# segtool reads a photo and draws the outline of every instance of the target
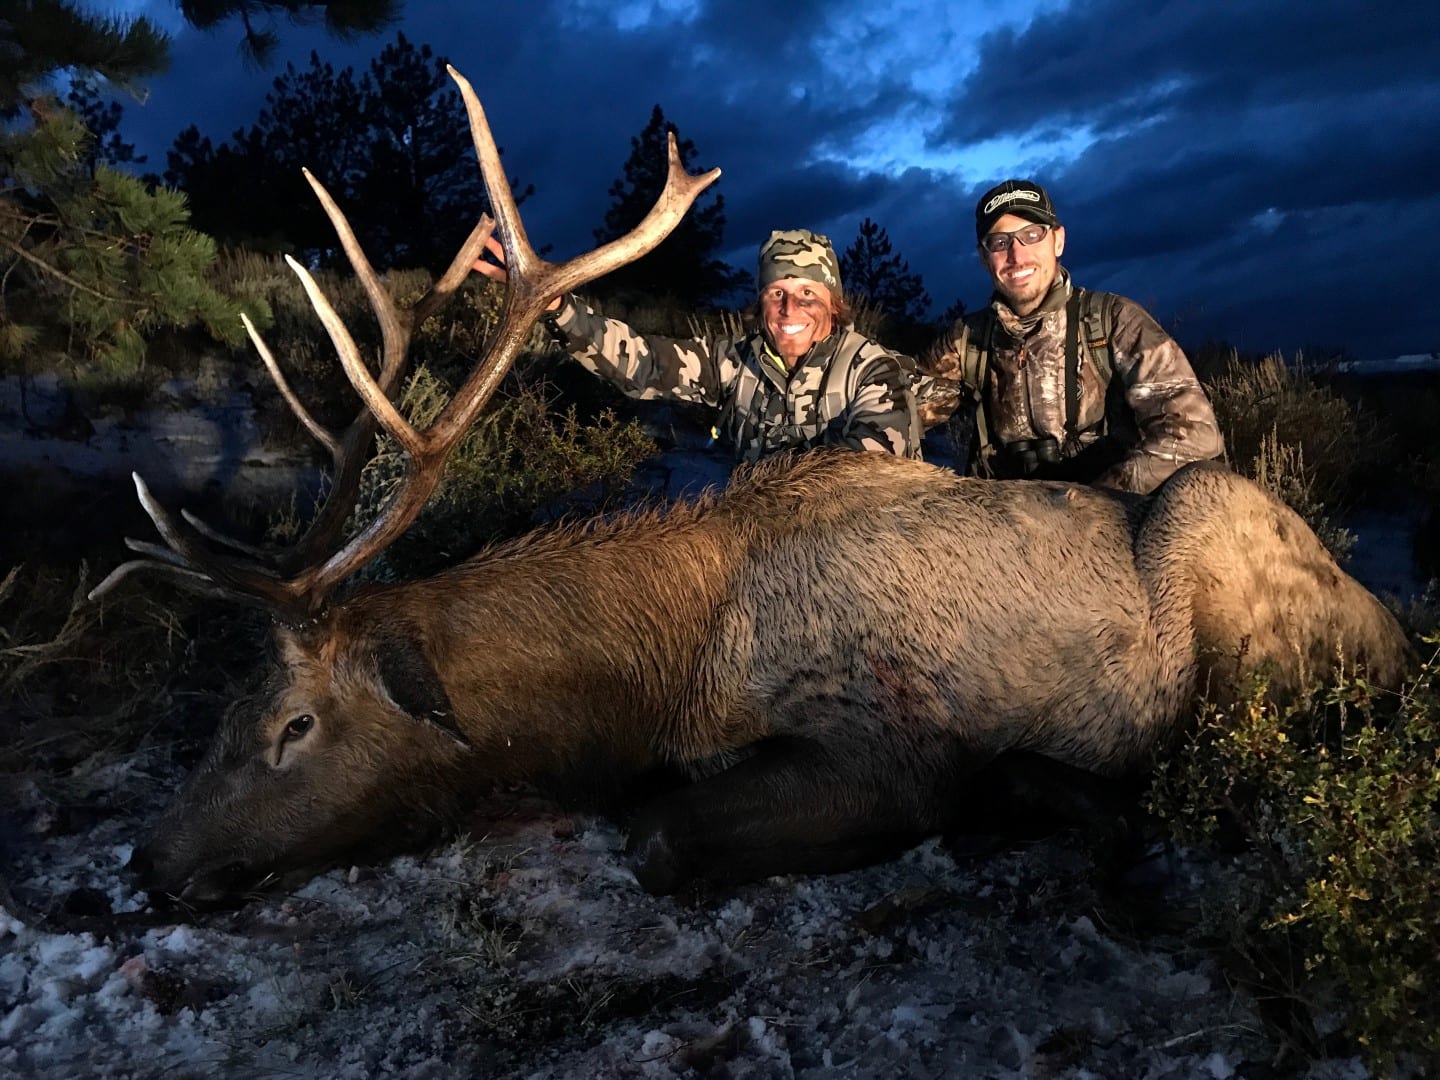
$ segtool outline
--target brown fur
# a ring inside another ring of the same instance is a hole
[[[634,775],[657,765],[689,765],[736,750],[755,751],[743,761],[647,806],[631,830],[642,882],[664,890],[695,874],[726,878],[849,866],[951,823],[959,784],[999,753],[1025,750],[1107,776],[1136,771],[1185,715],[1198,685],[1232,692],[1239,657],[1274,664],[1277,686],[1291,689],[1338,658],[1367,665],[1376,683],[1396,685],[1411,657],[1394,617],[1336,565],[1300,518],[1248,481],[1216,467],[1189,467],[1147,499],[1054,483],[977,481],[892,456],[824,451],[762,463],[702,504],[559,529],[495,548],[423,582],[361,590],[302,631],[281,633],[281,663],[254,704],[228,719],[205,763],[138,859],[154,886],[203,898],[263,872],[293,870],[369,849],[402,824],[396,844],[413,841],[412,827],[451,822],[496,782]],[[304,736],[282,745],[279,734],[295,715],[315,717]],[[387,686],[379,671],[400,671],[407,685]],[[452,724],[469,746],[444,734]]]

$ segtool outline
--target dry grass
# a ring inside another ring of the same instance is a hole
[[[1337,509],[1349,499],[1383,455],[1384,439],[1375,419],[1314,379],[1301,362],[1288,366],[1282,357],[1274,354],[1255,364],[1232,357],[1225,369],[1208,387],[1232,467],[1251,478],[1298,484],[1314,503]],[[1284,461],[1276,453],[1283,446]]]
[[[233,612],[217,611],[202,617],[197,604],[181,593],[129,590],[103,603],[91,603],[85,594],[97,582],[84,561],[74,568],[20,565],[10,569],[0,587],[0,705],[0,774],[35,772],[61,773],[83,760],[128,754],[173,715],[185,698],[229,683],[235,670],[234,637],[248,622]]]

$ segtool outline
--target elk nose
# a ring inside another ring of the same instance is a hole
[[[147,888],[153,885],[155,874],[155,866],[154,857],[150,845],[138,846],[134,849],[126,867],[127,871],[136,878],[141,886]]]

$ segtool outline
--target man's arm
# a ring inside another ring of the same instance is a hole
[[[681,340],[638,335],[620,320],[606,320],[574,295],[553,297],[541,320],[558,344],[594,373],[611,381],[629,396],[644,399],[671,398],[719,407],[722,377],[733,378],[734,371],[719,372],[713,343],[703,339]],[[492,235],[471,269],[502,285],[509,279],[502,245]]]
[[[710,339],[678,339],[639,335],[621,320],[604,318],[578,297],[566,296],[557,310],[546,314],[542,320],[561,347],[592,372],[617,385],[626,395],[643,400],[675,399],[718,407],[721,403],[721,374],[714,344]]]
[[[919,358],[917,365],[918,377],[913,388],[917,411],[922,428],[927,430],[947,421],[956,413],[967,398],[964,391],[962,372],[969,331],[963,319],[956,321],[946,333]]]
[[[1097,486],[1149,493],[1185,463],[1219,457],[1224,449],[1212,406],[1183,351],[1147,312],[1131,301],[1117,297],[1112,329],[1112,345],[1117,369],[1114,376],[1123,380],[1126,401],[1132,411],[1141,437],[1139,444],[1095,482]]]

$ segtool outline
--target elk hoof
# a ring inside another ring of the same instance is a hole
[[[633,871],[642,888],[654,895],[669,895],[678,890],[692,875],[671,830],[662,821],[652,820],[639,820],[631,830],[627,850],[632,857]]]

